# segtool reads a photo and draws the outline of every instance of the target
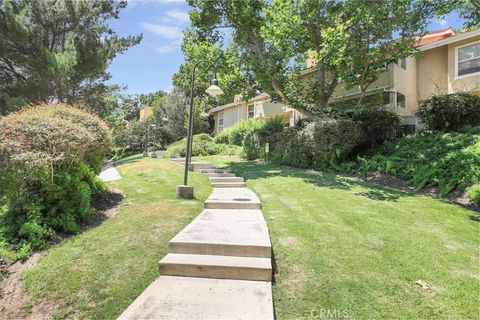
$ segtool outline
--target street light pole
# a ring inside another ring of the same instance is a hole
[[[189,123],[187,135],[186,154],[185,159],[184,178],[184,182],[183,186],[177,186],[177,196],[184,198],[193,198],[193,187],[188,186],[188,172],[190,167],[192,150],[193,136],[193,130],[194,118],[193,114],[194,108],[194,87],[196,71],[197,66],[201,63],[208,63],[214,70],[214,78],[211,82],[210,87],[205,91],[209,94],[213,96],[218,95],[223,93],[221,89],[218,86],[218,82],[216,78],[216,66],[212,61],[208,60],[200,60],[195,63],[192,70],[191,81],[191,89],[189,109]]]

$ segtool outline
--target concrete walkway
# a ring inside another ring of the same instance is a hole
[[[121,179],[121,177],[118,171],[115,167],[112,161],[109,161],[103,166],[99,175],[99,178],[107,182],[119,180]]]
[[[118,319],[274,319],[271,281],[272,281],[271,245],[267,225],[263,217],[259,198],[245,186],[243,179],[221,169],[214,168],[211,164],[193,162],[193,168],[206,174],[211,180],[214,190],[204,204],[205,208],[192,222],[169,241],[169,252],[159,263],[160,276],[132,303]]]

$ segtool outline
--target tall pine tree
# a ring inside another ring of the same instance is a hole
[[[49,101],[81,102],[98,112],[105,115],[109,96],[116,88],[106,85],[105,81],[110,77],[107,71],[108,65],[115,56],[141,41],[141,35],[121,38],[109,27],[108,20],[119,18],[119,11],[127,6],[125,1],[101,0],[2,0],[0,4],[0,114],[5,114],[18,109],[25,104]]]

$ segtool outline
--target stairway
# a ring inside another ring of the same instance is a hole
[[[204,203],[204,210],[187,226],[169,241],[169,252],[159,263],[160,277],[145,290],[118,319],[274,319],[273,305],[271,288],[272,274],[271,254],[272,250],[267,225],[262,215],[260,199],[252,191],[245,187],[244,179],[224,170],[215,168],[210,163],[200,162],[192,162],[191,169],[207,174],[214,188],[212,193]]]

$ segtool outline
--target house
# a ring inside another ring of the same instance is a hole
[[[461,91],[480,92],[480,29],[457,33],[451,29],[445,29],[431,32],[419,39],[417,46],[419,54],[390,64],[387,71],[378,75],[378,79],[367,89],[367,97],[382,96],[386,108],[399,114],[402,119],[402,124],[412,127],[421,125],[415,114],[422,102],[434,95],[453,93]],[[346,89],[339,85],[334,92],[328,104],[332,104],[357,98],[361,95],[359,88]],[[303,78],[308,79],[309,75],[315,71],[315,61],[308,60],[306,69],[302,71]]]
[[[151,106],[146,105],[142,107],[143,108],[139,110],[139,120],[142,120],[147,118],[153,115],[153,110]]]
[[[215,132],[218,132],[230,127],[243,120],[252,119],[263,119],[275,117],[281,117],[286,124],[292,126],[300,119],[305,117],[302,113],[283,104],[272,102],[268,94],[262,93],[247,101],[242,101],[241,96],[240,95],[236,95],[233,102],[213,108],[208,112],[215,118]]]
[[[379,73],[376,81],[368,88],[364,101],[375,98],[380,98],[385,109],[395,112],[401,116],[403,127],[412,132],[421,124],[415,115],[421,103],[434,95],[453,93],[461,91],[480,92],[480,29],[457,33],[451,29],[445,29],[431,32],[418,39],[417,49],[419,54],[390,64],[386,72]],[[262,94],[246,102],[242,101],[239,96],[235,97],[234,102],[211,109],[209,113],[215,117],[215,132],[225,129],[244,119],[273,117],[280,116],[290,125],[294,125],[298,120],[305,117],[302,113],[285,105],[271,102],[267,94]],[[342,102],[355,101],[361,94],[359,87],[345,89],[340,83],[335,90],[328,104],[333,105]],[[307,58],[306,67],[301,73],[305,82],[312,78],[316,68],[316,60]]]

